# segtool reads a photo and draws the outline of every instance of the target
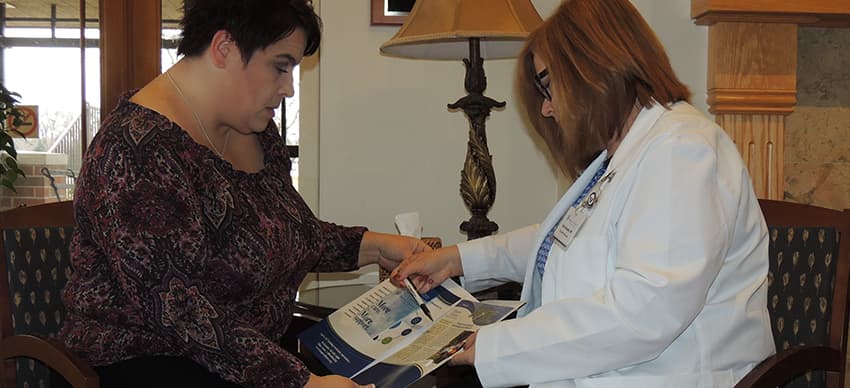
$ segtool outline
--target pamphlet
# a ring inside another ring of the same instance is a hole
[[[386,280],[330,315],[324,320],[299,334],[302,345],[311,351],[331,372],[348,377],[361,384],[375,383],[378,388],[404,388],[446,363],[452,357],[463,350],[464,341],[482,326],[500,321],[522,306],[523,302],[502,300],[481,302],[450,279],[422,296],[434,319],[429,321],[407,288],[399,288]]]

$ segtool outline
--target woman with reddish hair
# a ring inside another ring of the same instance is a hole
[[[454,363],[474,365],[483,386],[591,387],[731,387],[761,360],[775,352],[767,308],[768,237],[767,229],[747,171],[733,142],[725,132],[688,103],[689,90],[675,75],[660,41],[629,0],[567,0],[530,36],[520,56],[517,77],[522,107],[558,165],[575,182],[541,224],[412,256],[393,272],[394,283],[410,275],[424,292],[449,277],[462,275],[464,286],[473,291],[510,281],[523,282],[522,300],[526,302],[518,318],[483,327],[465,343],[466,351],[455,356]]]

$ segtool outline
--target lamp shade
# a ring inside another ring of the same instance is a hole
[[[509,58],[516,56],[521,48],[528,33],[539,25],[542,20],[530,0],[417,0],[406,20],[396,35],[380,47],[381,52],[390,55],[412,58],[439,59],[460,59],[467,58],[469,54],[469,38],[480,38],[480,58],[487,59]]]

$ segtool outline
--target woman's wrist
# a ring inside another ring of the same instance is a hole
[[[442,249],[445,249],[448,255],[448,259],[446,262],[450,269],[451,276],[463,276],[464,272],[463,271],[462,262],[459,249],[456,244]]]
[[[377,263],[380,253],[380,243],[377,241],[381,238],[380,233],[365,231],[362,237],[360,247],[358,253],[358,267],[362,267],[371,264]]]

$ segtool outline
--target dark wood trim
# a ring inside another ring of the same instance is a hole
[[[736,384],[735,388],[773,388],[781,386],[809,370],[818,369],[824,369],[830,372],[839,372],[843,364],[840,351],[831,347],[823,346],[806,346],[802,347],[792,347],[781,351],[765,360],[757,366]]]
[[[0,340],[3,345],[0,349],[0,360],[20,358],[29,358],[37,360],[58,373],[74,388],[99,388],[99,377],[90,365],[69,351],[60,341],[28,335],[17,335]]]
[[[0,382],[0,386],[16,386],[10,383],[14,377],[14,364],[4,361],[10,357],[17,357],[23,353],[30,351],[38,352],[38,350],[29,346],[35,342],[26,339],[9,342],[9,338],[12,337],[11,311],[7,273],[7,259],[5,255],[5,244],[0,232],[0,288],[0,343]],[[16,208],[0,212],[0,231],[7,229],[16,229],[28,227],[42,227],[74,225],[73,205],[71,201],[53,203]],[[65,363],[60,365],[61,373],[70,375],[82,371],[84,375],[88,376],[88,372],[79,361],[72,357],[69,364]],[[56,351],[63,352],[62,347],[42,353],[51,360],[41,360],[47,363],[54,361],[51,366],[55,368],[57,364]],[[15,346],[16,343],[24,347]]]
[[[98,43],[91,44],[85,37],[86,23],[86,7],[85,0],[79,0],[80,10],[80,23],[79,25],[80,39],[78,43],[80,50],[80,73],[81,85],[80,94],[81,100],[80,127],[81,131],[80,135],[81,157],[85,154],[87,148],[88,142],[89,122],[86,95],[86,47],[99,47]]]
[[[141,87],[161,73],[161,21],[162,15],[161,0],[100,0],[101,37],[101,107],[103,112],[110,112],[117,103],[119,96],[127,91]]]
[[[827,373],[827,387],[843,386],[847,351],[848,320],[850,315],[848,304],[850,297],[850,246],[847,242],[850,235],[850,210],[836,210],[810,205],[773,200],[759,199],[759,204],[768,226],[823,227],[834,227],[839,236],[838,257],[834,258],[835,266],[833,293],[831,306],[832,312],[829,322],[829,337],[826,344],[819,346],[793,347],[779,352],[765,360],[738,383],[735,388],[748,388],[777,387],[779,381],[785,382],[789,378],[799,375],[811,369],[825,369]]]
[[[804,1],[796,0],[691,0],[691,17],[699,24],[708,25],[720,22],[778,23],[788,23],[827,27],[850,27],[850,3],[846,0],[808,0]]]

